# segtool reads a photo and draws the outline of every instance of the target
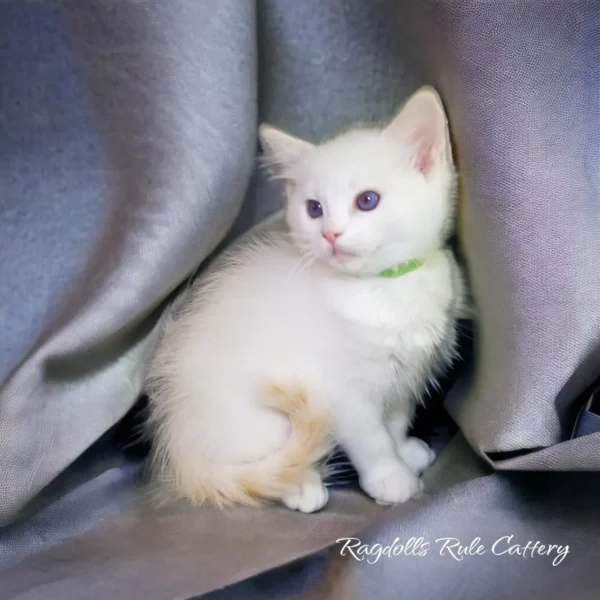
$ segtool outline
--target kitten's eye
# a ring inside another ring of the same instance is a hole
[[[307,200],[307,211],[310,217],[314,219],[321,217],[323,214],[323,209],[321,205],[318,201],[314,200]]]
[[[359,210],[364,211],[368,211],[372,210],[376,208],[380,200],[380,196],[377,192],[371,191],[366,191],[359,194],[356,198],[356,205]]]

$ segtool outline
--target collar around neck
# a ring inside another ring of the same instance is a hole
[[[393,267],[388,268],[382,271],[378,275],[378,277],[387,278],[397,278],[407,274],[417,269],[423,265],[425,261],[417,259],[413,259],[404,263],[399,264]]]

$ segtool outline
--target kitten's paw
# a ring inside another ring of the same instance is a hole
[[[416,496],[422,492],[423,487],[422,483],[412,472],[402,465],[388,465],[374,470],[360,479],[361,488],[378,503],[386,505],[403,503]]]
[[[400,456],[415,475],[420,475],[432,464],[435,459],[435,454],[424,441],[414,437],[409,437],[404,440],[397,448]]]
[[[304,482],[291,486],[282,499],[284,505],[293,510],[297,510],[306,513],[316,512],[324,507],[328,500],[328,490],[324,485],[319,475],[314,474]]]

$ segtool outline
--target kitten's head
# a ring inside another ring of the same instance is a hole
[[[298,247],[343,272],[358,275],[376,274],[385,269],[413,259],[423,259],[427,252],[440,246],[444,242],[453,212],[455,175],[445,112],[438,95],[431,87],[417,91],[404,105],[396,117],[385,127],[378,129],[353,129],[319,145],[314,145],[267,125],[261,125],[260,136],[266,159],[274,175],[286,183],[286,219],[294,240]]]

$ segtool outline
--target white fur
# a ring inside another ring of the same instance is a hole
[[[165,471],[183,469],[169,484],[189,486],[194,476],[202,488],[212,476],[225,491],[231,465],[242,467],[278,455],[291,433],[287,416],[264,407],[263,385],[299,386],[306,391],[310,405],[327,411],[330,433],[343,446],[358,471],[362,488],[379,503],[399,503],[419,493],[421,486],[418,476],[434,458],[424,443],[406,437],[416,402],[424,393],[427,383],[453,358],[456,319],[463,307],[464,291],[460,273],[450,252],[443,247],[453,218],[455,177],[444,111],[436,93],[428,87],[416,93],[387,127],[376,129],[355,129],[317,146],[264,125],[260,130],[264,149],[274,175],[284,181],[287,199],[285,214],[290,233],[274,233],[235,248],[221,268],[199,282],[181,312],[166,324],[163,338],[150,369],[150,392],[159,467]],[[320,509],[328,499],[317,468],[310,469],[283,490],[279,498],[290,508],[310,512]],[[377,277],[379,271],[413,259],[423,259],[423,267],[395,279]],[[364,190],[376,190],[382,198],[378,207],[370,212],[357,211],[354,198]],[[325,215],[314,220],[307,215],[306,199],[319,200]],[[336,255],[321,233],[333,229],[341,232]],[[232,499],[236,497],[235,482],[230,483]],[[222,466],[221,475],[210,465]]]

